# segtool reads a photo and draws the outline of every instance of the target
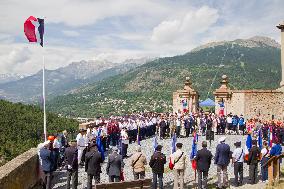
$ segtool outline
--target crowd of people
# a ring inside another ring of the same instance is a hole
[[[95,121],[89,123],[86,128],[81,128],[75,140],[69,140],[67,130],[55,136],[49,136],[47,141],[39,145],[39,155],[44,177],[43,181],[44,188],[51,188],[52,173],[58,169],[67,168],[67,183],[66,188],[77,188],[78,182],[78,171],[79,167],[84,167],[87,174],[87,188],[91,188],[93,179],[96,184],[101,182],[100,175],[103,170],[100,168],[105,160],[105,154],[108,154],[106,172],[109,177],[109,182],[117,182],[123,180],[123,170],[124,166],[131,166],[133,169],[133,179],[145,179],[145,166],[149,164],[153,173],[153,188],[163,188],[163,176],[166,162],[167,162],[166,156],[162,152],[162,145],[157,145],[154,153],[148,163],[146,155],[141,152],[140,141],[152,137],[158,137],[162,140],[167,138],[180,137],[187,137],[199,135],[205,135],[209,131],[217,135],[225,135],[220,138],[214,157],[207,147],[207,142],[202,140],[202,148],[195,153],[193,157],[187,157],[186,153],[182,151],[183,143],[176,143],[176,149],[171,155],[169,160],[172,165],[174,176],[174,189],[183,188],[184,184],[184,171],[188,166],[189,161],[196,163],[196,169],[198,177],[198,188],[207,188],[207,179],[212,159],[217,166],[218,184],[218,188],[224,188],[229,186],[227,168],[231,160],[234,170],[235,179],[234,185],[239,186],[243,184],[243,167],[245,161],[249,166],[249,178],[251,184],[255,184],[259,162],[263,165],[268,160],[270,156],[282,154],[281,142],[283,145],[284,139],[284,129],[282,121],[262,121],[258,119],[252,119],[246,120],[241,114],[240,116],[229,114],[227,116],[201,113],[195,114],[184,114],[179,112],[162,114],[152,113],[135,114],[124,116],[112,116],[109,118],[98,117]],[[251,139],[251,146],[247,146],[245,149],[241,147],[241,141],[235,142],[235,150],[231,151],[231,147],[225,143],[226,137],[224,136],[232,134],[248,135]],[[127,150],[130,143],[138,143],[136,153],[128,156]],[[264,166],[261,170],[262,181],[266,182],[268,175],[267,166]],[[261,136],[264,140],[261,146],[256,139]],[[130,165],[125,165],[125,157],[130,159]]]

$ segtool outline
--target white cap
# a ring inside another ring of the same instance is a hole
[[[219,143],[224,142],[226,139],[226,137],[222,137],[219,139]]]

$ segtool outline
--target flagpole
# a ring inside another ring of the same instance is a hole
[[[42,93],[43,97],[43,104],[44,118],[43,123],[44,121],[44,133],[45,141],[47,140],[47,136],[46,125],[46,109],[45,94],[45,62],[44,51],[44,47],[42,47],[43,49],[42,53],[43,69],[43,78],[42,83],[43,81],[42,86],[43,88],[42,89],[43,95]]]

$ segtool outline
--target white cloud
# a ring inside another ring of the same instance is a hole
[[[80,33],[76,31],[68,30],[63,30],[62,33],[67,36],[70,37],[76,37],[80,35]]]
[[[171,43],[181,41],[184,43],[190,42],[188,41],[197,34],[202,33],[208,30],[210,26],[217,22],[219,16],[217,10],[206,6],[204,6],[199,9],[195,10],[190,10],[185,14],[178,18],[171,20],[167,20],[162,22],[157,26],[153,29],[153,33],[151,37],[152,41],[160,43]]]
[[[146,56],[170,56],[184,53],[199,45],[209,42],[223,40],[232,40],[238,38],[248,38],[259,34],[280,40],[279,30],[275,29],[275,25],[284,19],[284,13],[282,9],[284,1],[278,0],[273,1],[257,0],[222,1],[210,0],[201,1],[197,0],[190,1],[186,0],[173,1],[169,0],[80,0],[51,0],[47,1],[29,0],[0,0],[0,74],[9,72],[31,74],[41,69],[42,64],[41,49],[38,45],[24,44],[23,22],[31,15],[41,17],[46,16],[45,54],[47,69],[54,69],[65,66],[74,61],[93,59],[107,59],[119,62],[126,58]],[[74,40],[69,39],[74,36]]]
[[[82,0],[78,1],[74,0],[51,0],[47,1],[29,0],[22,1],[18,0],[1,0],[0,5],[0,32],[14,33],[15,34],[22,30],[24,21],[31,15],[38,17],[45,17],[47,23],[62,23],[68,26],[77,27],[90,25],[94,24],[98,21],[107,18],[122,16],[131,16],[142,15],[146,17],[154,17],[168,13],[171,8],[164,3],[160,4],[159,1],[155,2],[148,0],[110,0],[98,1]],[[12,15],[11,12],[17,13]]]
[[[29,74],[33,74],[42,69],[43,54],[45,61],[46,69],[55,69],[66,66],[72,62],[76,61],[87,60],[107,60],[118,63],[131,58],[139,58],[151,55],[152,53],[138,50],[134,50],[122,49],[118,50],[109,48],[91,49],[68,48],[68,47],[51,46],[43,48],[37,44],[22,44],[18,43],[16,44],[0,44],[0,74],[7,73]]]

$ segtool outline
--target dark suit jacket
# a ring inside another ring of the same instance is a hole
[[[190,128],[190,123],[188,119],[186,119],[185,121],[184,119],[184,124],[185,128],[188,128],[186,129]]]
[[[215,160],[215,164],[223,166],[227,166],[229,164],[230,160],[230,147],[229,145],[224,143],[221,143],[217,145],[216,149]]]
[[[198,150],[195,160],[196,158],[197,164],[197,169],[201,171],[209,171],[210,166],[213,155],[212,154],[207,148],[202,148],[204,149]]]
[[[110,155],[109,154],[109,159],[107,165],[107,174],[110,176],[120,176],[121,170],[124,165],[122,158],[122,156],[115,152]]]
[[[260,154],[260,151],[258,147],[256,146],[252,146],[252,147],[249,152],[248,159],[248,164],[257,164],[258,162],[258,158]]]
[[[65,150],[64,154],[65,158],[66,165],[68,165],[72,166],[72,170],[74,170],[78,169],[78,151],[76,147],[67,147]]]
[[[85,170],[87,173],[88,174],[93,175],[97,175],[101,173],[101,165],[99,164],[103,163],[102,156],[101,158],[101,153],[97,150],[93,151],[91,151],[86,153],[85,158]]]
[[[154,153],[151,158],[149,164],[152,169],[152,172],[157,174],[162,173],[164,173],[164,165],[166,162],[166,156],[162,153],[158,151]]]

